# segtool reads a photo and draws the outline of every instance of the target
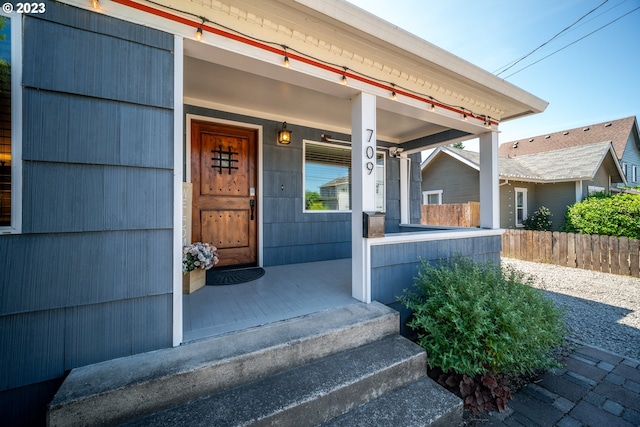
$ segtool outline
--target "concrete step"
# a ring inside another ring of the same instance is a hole
[[[360,406],[324,424],[323,427],[416,427],[420,426],[441,427],[461,426],[463,419],[463,403],[461,399],[446,390],[428,377],[424,377],[409,384],[395,391]]]
[[[278,372],[373,342],[398,332],[399,317],[396,311],[376,302],[369,304],[356,304],[270,324],[180,346],[108,361],[72,370],[48,407],[48,425],[55,426],[112,425],[178,405],[224,390],[274,374]]]
[[[320,360],[303,365],[239,387],[209,396],[172,409],[143,418],[125,425],[130,426],[263,426],[270,425],[293,426],[309,426],[318,425],[376,398],[426,376],[426,354],[422,348],[398,334],[363,346],[326,357]],[[414,400],[422,400],[422,396],[414,396]]]

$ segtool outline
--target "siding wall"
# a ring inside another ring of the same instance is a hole
[[[446,154],[439,153],[438,158],[433,160],[428,168],[423,172],[421,185],[422,191],[435,190],[443,190],[442,201],[443,204],[449,204],[466,203],[470,201],[479,202],[479,172]]]
[[[351,213],[304,213],[302,140],[321,141],[321,136],[326,130],[297,126],[288,122],[287,128],[292,130],[292,143],[287,146],[277,146],[276,133],[283,123],[274,121],[187,105],[183,108],[185,113],[263,126],[263,206],[258,208],[263,208],[263,265],[268,266],[336,259],[351,257]],[[399,159],[386,157],[386,224],[387,232],[397,232],[400,219],[400,200]],[[420,223],[420,185],[419,154],[412,156],[411,185],[411,218],[414,223]],[[332,137],[338,139],[350,139],[349,135],[332,133]],[[379,147],[385,146],[384,142],[378,142]]]
[[[626,176],[627,180],[627,185],[630,187],[635,187],[640,186],[640,141],[635,131],[632,131],[630,135],[621,158],[620,163],[627,163],[627,172]],[[633,181],[632,168],[635,164],[637,168],[637,181]],[[620,156],[620,153],[616,154]]]
[[[552,225],[552,231],[559,231],[565,222],[564,217],[567,207],[575,203],[575,182],[563,182],[565,183],[547,184],[540,184],[536,186],[536,195],[535,202],[529,210],[529,216],[543,205],[548,208],[553,216],[551,217]],[[587,189],[586,184],[584,189]]]
[[[45,409],[66,371],[79,366],[170,346],[172,342],[172,294],[173,36],[80,9],[48,2],[45,14],[24,16],[23,63],[23,234],[0,236],[0,417],[5,425],[43,424]]]

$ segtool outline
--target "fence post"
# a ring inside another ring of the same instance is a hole
[[[630,275],[636,277],[640,277],[640,241],[636,239],[632,239],[630,242]]]
[[[567,238],[567,266],[572,267],[577,267],[576,260],[576,241],[574,233],[568,233]]]
[[[591,235],[592,257],[592,270],[597,271],[602,271],[602,267],[603,263],[602,256],[600,249],[600,239],[598,235]]]
[[[609,248],[611,264],[611,273],[615,274],[619,274],[619,251],[618,238],[614,236],[609,236]]]
[[[623,236],[618,239],[619,253],[619,274],[627,276],[629,275],[629,238]]]
[[[552,245],[552,255],[551,262],[556,265],[560,265],[560,256],[559,249],[560,251],[559,236],[559,232],[555,231],[556,232],[552,232],[552,237],[551,241]]]

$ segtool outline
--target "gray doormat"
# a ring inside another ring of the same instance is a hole
[[[239,284],[249,282],[257,279],[261,277],[265,274],[265,269],[258,267],[253,268],[249,268],[226,270],[217,270],[214,268],[207,271],[206,276],[206,285],[214,286],[231,285]]]

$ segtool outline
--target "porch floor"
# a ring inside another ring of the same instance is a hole
[[[332,308],[358,303],[351,295],[351,258],[346,259],[266,267],[264,276],[254,281],[237,285],[221,286],[205,286],[192,294],[183,296],[183,324],[184,332],[183,341],[187,342],[290,318]]]

